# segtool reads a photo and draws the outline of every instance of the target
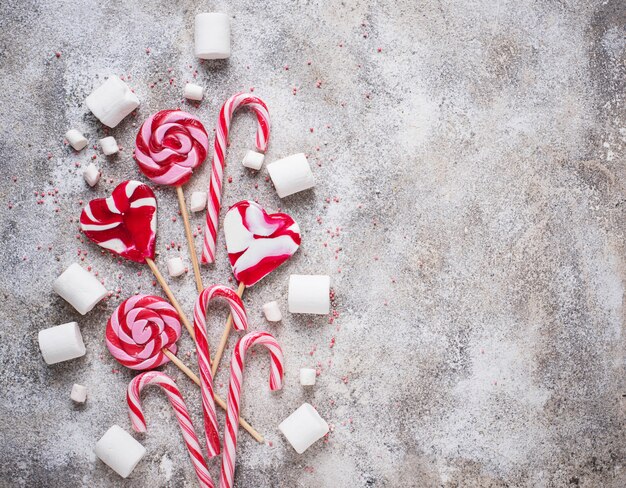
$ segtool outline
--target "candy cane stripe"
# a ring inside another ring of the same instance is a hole
[[[274,337],[266,332],[252,332],[247,334],[238,341],[232,354],[228,401],[227,416],[226,423],[220,482],[220,488],[232,488],[234,484],[234,477],[239,416],[241,396],[241,387],[243,380],[243,370],[246,352],[252,347],[258,344],[264,346],[269,350],[271,363],[269,384],[272,391],[282,388],[284,359],[280,346]]]
[[[178,421],[193,465],[201,488],[214,488],[214,484],[207,467],[206,462],[200,448],[199,442],[187,409],[179,389],[171,378],[164,373],[155,371],[149,371],[140,374],[131,381],[127,390],[127,401],[129,408],[129,414],[133,429],[138,432],[146,432],[146,423],[141,404],[140,395],[144,387],[151,385],[157,385],[164,391],[174,410]]]
[[[228,143],[228,134],[233,115],[240,108],[246,107],[252,110],[256,115],[258,124],[255,141],[257,149],[262,152],[266,150],[270,133],[270,123],[269,114],[266,104],[259,98],[247,93],[239,93],[234,95],[223,104],[218,117],[218,124],[215,131],[214,148],[211,177],[208,189],[208,200],[202,257],[202,263],[212,263],[215,259],[215,250],[219,220],[219,213],[221,205],[222,182],[225,163],[225,154]]]
[[[214,285],[203,290],[198,297],[194,309],[194,326],[196,338],[196,348],[201,381],[201,391],[206,439],[209,459],[220,453],[219,431],[214,404],[213,380],[211,370],[211,364],[206,325],[206,316],[208,305],[213,298],[222,298],[226,299],[233,317],[233,325],[236,330],[246,330],[248,326],[248,319],[243,303],[234,290],[226,286]]]

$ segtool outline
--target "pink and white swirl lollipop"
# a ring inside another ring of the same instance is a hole
[[[131,297],[120,304],[113,313],[107,323],[106,330],[106,343],[110,352],[117,361],[128,368],[138,370],[146,370],[155,368],[169,361],[163,350],[168,349],[174,355],[177,351],[177,342],[181,334],[181,325],[178,313],[171,304],[161,297],[140,294]]]
[[[284,361],[281,347],[273,336],[266,332],[252,332],[247,334],[238,341],[232,354],[228,399],[228,405],[224,441],[224,451],[222,459],[220,484],[220,488],[232,488],[234,484],[234,477],[238,429],[237,420],[239,416],[241,396],[241,390],[243,382],[243,371],[247,350],[256,345],[262,345],[268,349],[271,358],[269,384],[270,390],[274,391],[282,388],[284,369]]]
[[[186,112],[179,110],[162,110],[150,116],[142,125],[137,135],[134,157],[142,173],[153,182],[160,185],[175,186],[177,190],[178,200],[185,229],[197,287],[199,292],[203,289],[197,257],[182,187],[190,178],[195,168],[199,167],[206,158],[208,147],[208,135],[201,121],[196,117]]]
[[[213,376],[211,370],[211,363],[206,326],[206,318],[207,308],[212,298],[223,298],[227,301],[234,319],[234,325],[237,330],[246,330],[248,326],[248,318],[242,301],[232,289],[226,286],[218,285],[213,285],[202,291],[197,299],[194,311],[194,328],[196,336],[196,346],[201,382],[202,400],[207,446],[209,459],[220,453],[220,448],[218,428],[213,399]]]
[[[128,384],[127,395],[127,400],[132,427],[137,432],[143,433],[147,431],[146,423],[140,399],[141,392],[146,386],[157,385],[163,390],[174,410],[182,432],[184,440],[199,481],[201,488],[215,488],[204,457],[191,419],[181,393],[174,381],[165,373],[153,371],[148,371],[137,376]]]

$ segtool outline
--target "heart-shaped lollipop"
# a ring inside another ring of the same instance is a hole
[[[186,317],[168,285],[153,260],[155,255],[156,223],[156,198],[150,187],[137,181],[132,180],[123,182],[114,189],[110,197],[92,200],[82,211],[80,219],[80,226],[86,236],[100,246],[130,260],[148,265],[179,315],[181,320],[193,338],[194,334],[192,325]]]
[[[226,214],[224,222],[224,231],[229,259],[236,279],[247,287],[252,286],[286,261],[298,250],[301,240],[300,230],[298,225],[291,216],[284,213],[269,214],[257,203],[250,201],[240,201],[232,206]]]
[[[110,197],[91,200],[83,210],[80,219],[80,226],[86,236],[100,246],[133,261],[143,263],[147,258],[153,260],[155,252],[156,222],[156,198],[151,188],[137,181],[130,180],[122,183],[115,188]]]

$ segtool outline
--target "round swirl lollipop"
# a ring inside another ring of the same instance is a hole
[[[106,330],[106,344],[111,354],[123,365],[131,369],[140,370],[146,370],[155,368],[169,361],[163,350],[168,349],[172,354],[176,354],[177,348],[176,343],[181,334],[181,326],[178,314],[172,305],[161,297],[139,294],[126,300],[116,308],[107,323]]]
[[[206,158],[208,147],[208,136],[205,128],[198,118],[181,110],[162,110],[150,116],[142,125],[137,135],[134,157],[142,173],[153,182],[157,184],[176,187],[180,209],[183,220],[197,287],[199,292],[203,289],[197,257],[182,187],[191,177],[194,169],[198,167]]]

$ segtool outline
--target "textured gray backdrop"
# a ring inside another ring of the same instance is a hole
[[[295,258],[244,295],[255,328],[271,330],[284,346],[287,374],[284,392],[267,391],[268,357],[262,350],[247,364],[243,413],[272,443],[259,446],[242,431],[236,478],[238,487],[321,487],[550,486],[623,487],[626,483],[624,292],[625,220],[625,7],[620,1],[302,1],[0,1],[0,192],[1,260],[0,485],[35,487],[193,487],[197,482],[171,410],[159,390],[144,394],[149,433],[139,437],[149,453],[126,482],[95,458],[93,444],[113,422],[130,429],[123,392],[133,373],[118,366],[103,345],[104,323],[116,305],[133,293],[155,291],[148,268],[102,255],[94,245],[76,238],[81,202],[107,195],[120,180],[141,177],[130,156],[138,125],[154,110],[182,106],[213,127],[220,103],[236,91],[252,88],[269,103],[273,124],[268,161],[301,151],[308,153],[317,181],[316,189],[281,201],[264,176],[244,170],[239,161],[253,142],[254,119],[242,113],[233,126],[224,202],[255,198],[268,209],[289,211],[303,228],[303,246]],[[124,75],[142,102],[137,114],[110,131],[125,148],[119,156],[107,159],[92,147],[77,154],[63,145],[64,131],[75,126],[94,143],[105,131],[83,104],[86,95],[110,74]],[[51,291],[52,280],[80,255],[115,294],[83,318]],[[329,273],[336,296],[337,319],[290,315],[285,309],[289,273]],[[233,56],[226,62],[200,63],[193,55],[193,16],[214,9],[232,15]],[[328,438],[298,456],[277,431],[277,424],[304,401],[312,402],[333,428]],[[50,368],[43,363],[36,340],[38,330],[72,320],[79,321],[88,350],[86,357]],[[159,265],[171,256],[186,253],[173,190],[159,189]],[[164,367],[179,383],[201,431],[199,391],[171,365]],[[197,108],[182,101],[182,86],[196,74],[208,95]],[[230,273],[221,237],[219,263],[203,270],[206,283],[227,283]],[[187,313],[191,313],[196,293],[191,276],[170,280]],[[271,299],[279,300],[285,318],[278,326],[265,323],[259,307]],[[94,190],[87,187],[80,174],[93,155],[105,176]],[[304,365],[321,369],[316,387],[304,391],[296,374]],[[215,305],[210,314],[210,337],[215,345],[226,314],[224,305]],[[74,381],[90,387],[86,406],[75,408],[68,396]],[[187,193],[207,187],[209,163],[185,187]],[[191,341],[185,334],[180,342],[184,359],[195,368]],[[227,376],[223,368],[215,383],[224,396]]]

